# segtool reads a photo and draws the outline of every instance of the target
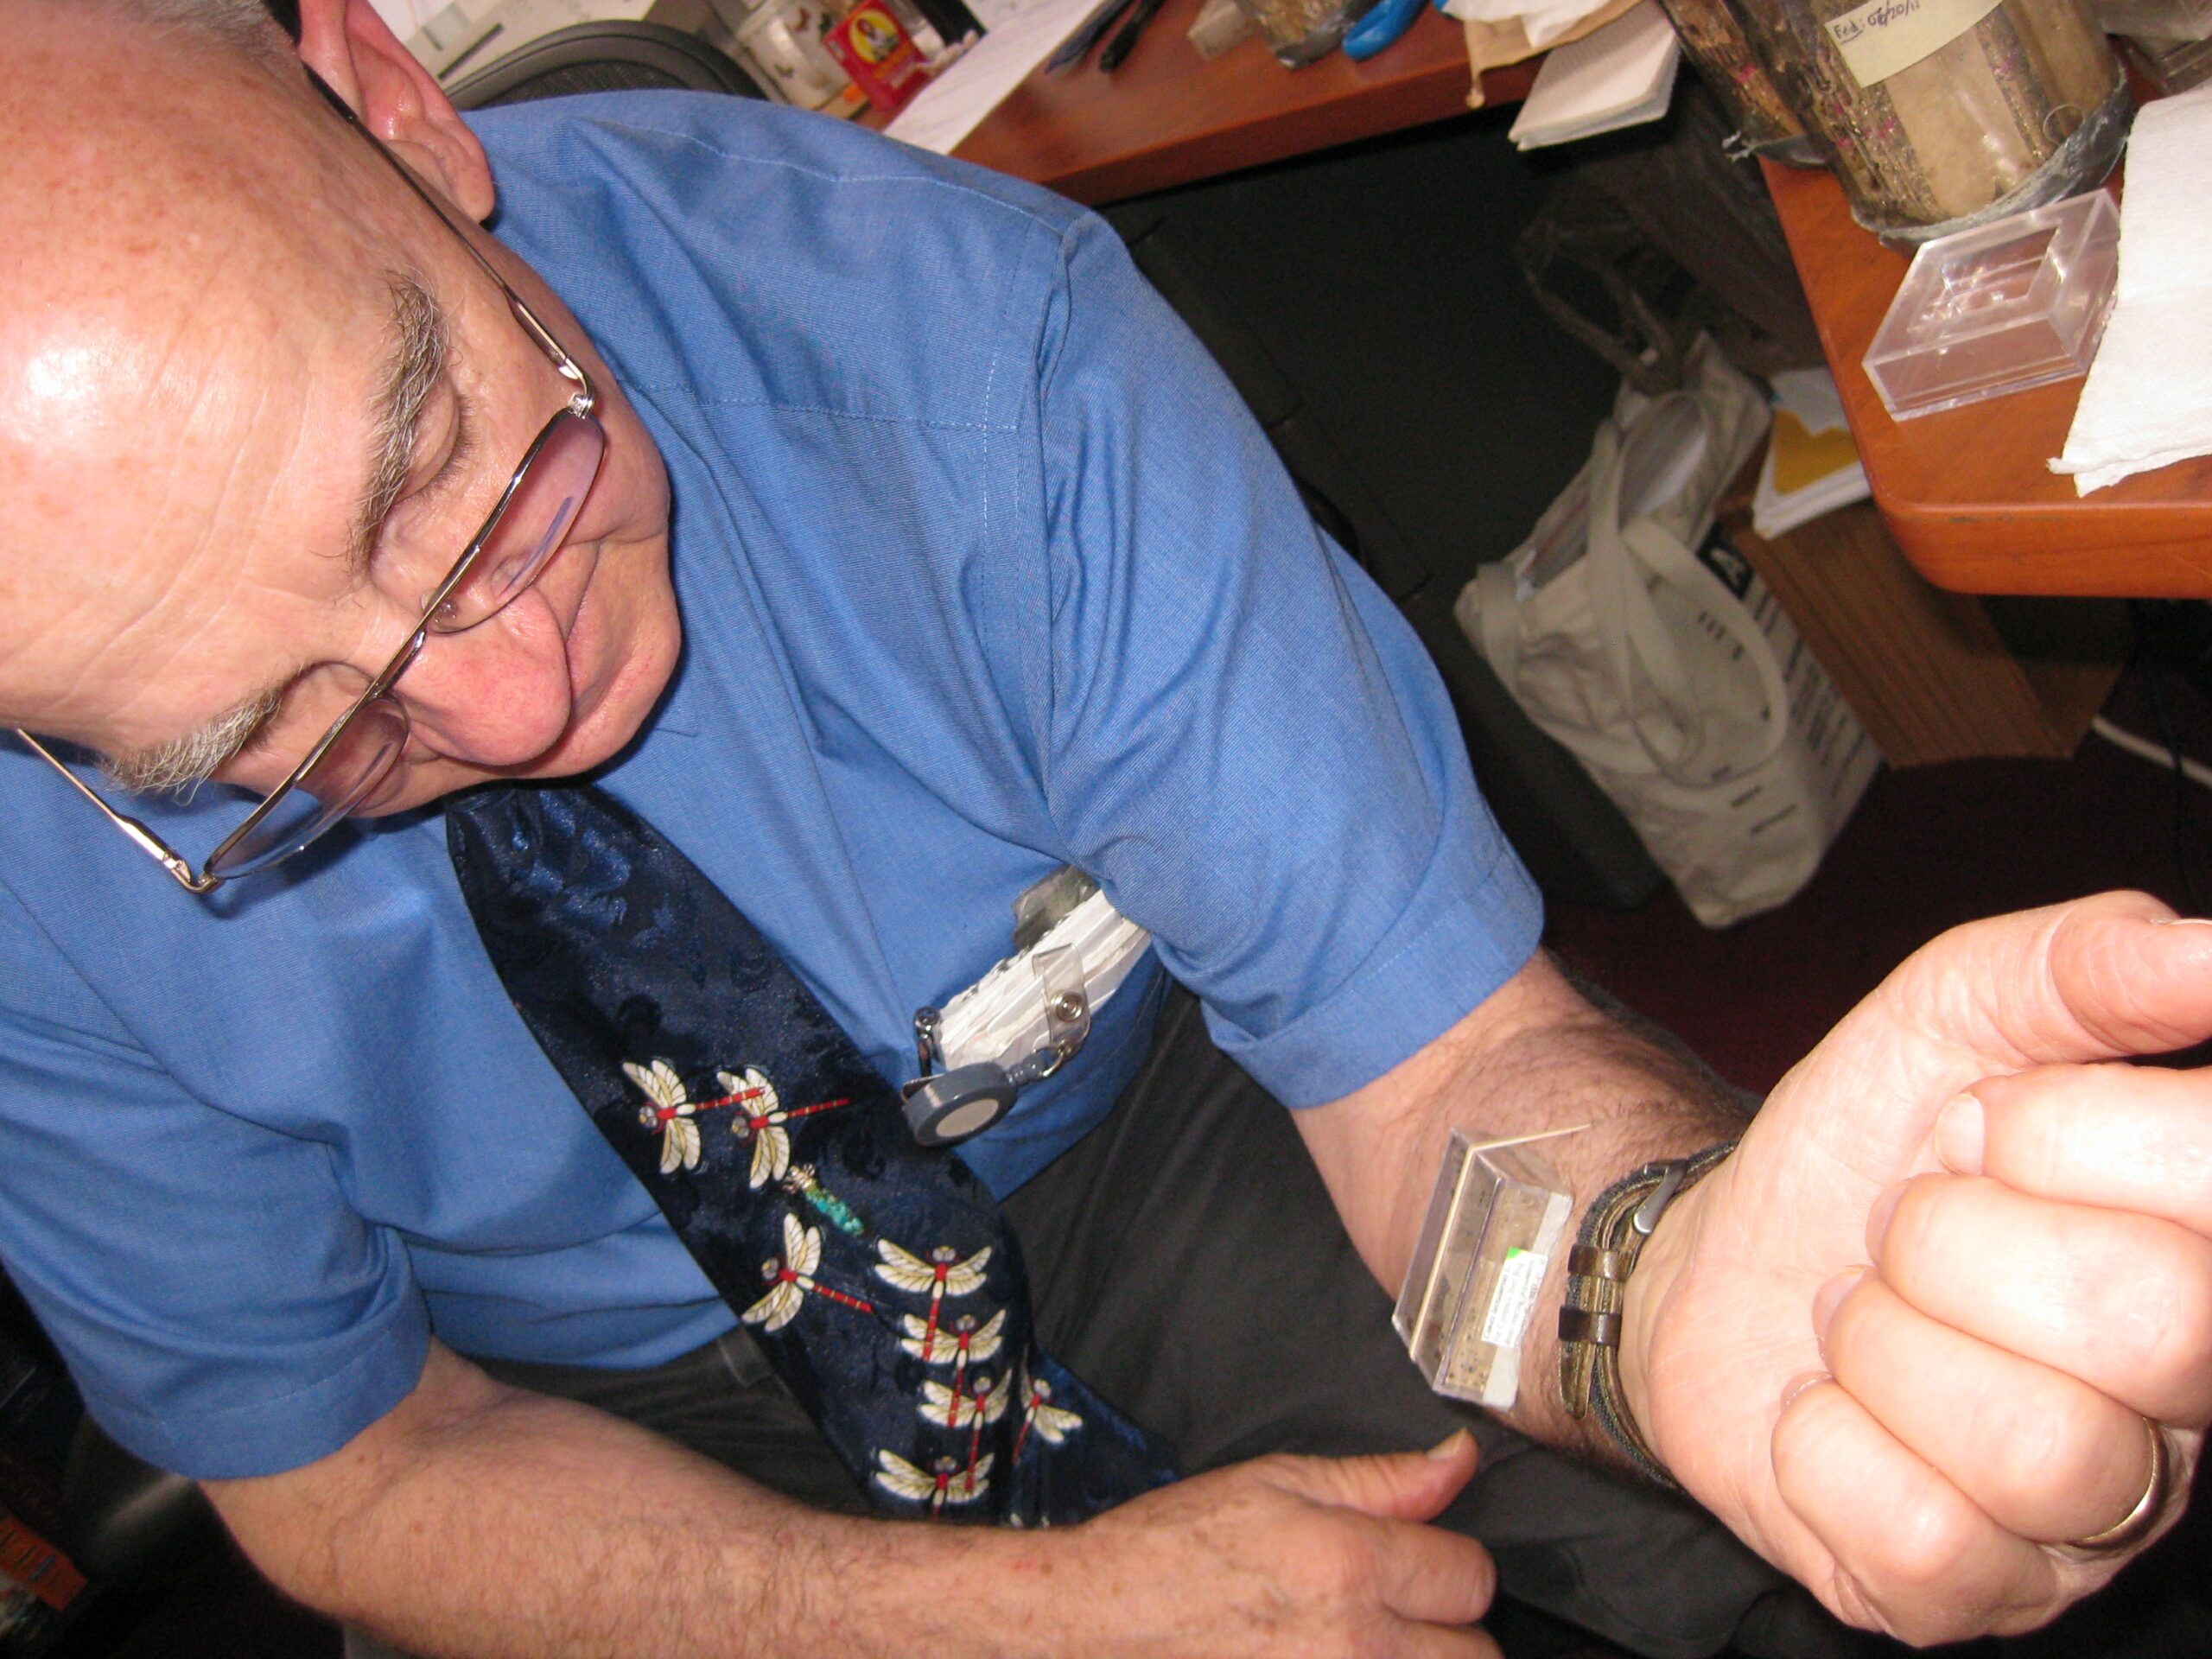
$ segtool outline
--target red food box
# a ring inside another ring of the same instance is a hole
[[[924,55],[898,17],[879,0],[863,0],[824,36],[825,44],[874,106],[888,117],[901,109],[929,79],[930,73]]]
[[[58,1611],[65,1608],[86,1588],[86,1580],[59,1550],[4,1511],[0,1511],[0,1575],[24,1586],[44,1603]]]

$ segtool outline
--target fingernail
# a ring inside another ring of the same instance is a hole
[[[1780,1399],[1780,1409],[1785,1413],[1795,1400],[1812,1389],[1834,1380],[1830,1374],[1821,1371],[1812,1371],[1801,1374],[1791,1379],[1785,1386]]]
[[[1816,1337],[1825,1347],[1829,1329],[1840,1304],[1866,1276],[1869,1269],[1855,1268],[1828,1280],[1818,1291],[1812,1306],[1812,1319]]]
[[[1979,1175],[1983,1168],[1986,1113],[1982,1103],[1969,1090],[1955,1096],[1940,1112],[1935,1124],[1933,1138],[1936,1153],[1948,1168],[1961,1174]]]
[[[2152,925],[2161,926],[2186,925],[2212,926],[2212,918],[2183,916],[2166,918],[2153,923]]]
[[[1465,1443],[1471,1438],[1468,1430],[1462,1428],[1455,1431],[1430,1449],[1426,1454],[1428,1459],[1435,1460],[1448,1460],[1459,1455]]]
[[[1881,1194],[1869,1211],[1866,1236],[1869,1255],[1877,1262],[1880,1260],[1882,1242],[1894,1213],[1905,1191],[1905,1185],[1901,1183]]]

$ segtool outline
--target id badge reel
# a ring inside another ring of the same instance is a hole
[[[1015,902],[1014,953],[940,1008],[918,1008],[914,1021],[920,1076],[903,1089],[905,1115],[917,1142],[928,1147],[951,1145],[981,1133],[1004,1116],[1022,1089],[1052,1075],[1081,1049],[1090,1032],[1093,1011],[1106,1003],[1150,942],[1149,933],[1120,916],[1090,876],[1065,866],[1025,892]]]

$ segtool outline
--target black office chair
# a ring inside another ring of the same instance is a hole
[[[702,39],[668,27],[645,22],[604,22],[576,25],[546,35],[453,83],[447,91],[456,107],[465,111],[583,92],[658,88],[724,93],[759,99],[766,96],[753,79],[732,58]]]
[[[0,1270],[0,1366],[8,1397],[9,1506],[58,1547],[86,1576],[105,1586],[128,1589],[147,1588],[189,1567],[222,1539],[220,1525],[194,1482],[146,1465],[108,1438],[86,1414],[61,1359],[12,1281]]]

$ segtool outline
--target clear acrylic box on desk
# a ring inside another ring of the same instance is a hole
[[[1892,419],[1903,420],[2085,373],[2093,359],[2109,312],[2117,275],[2120,219],[2112,197],[2099,189],[1922,245],[1863,361]]]

